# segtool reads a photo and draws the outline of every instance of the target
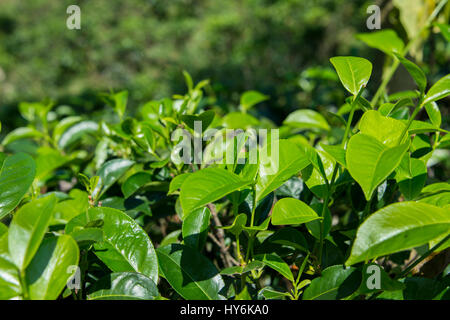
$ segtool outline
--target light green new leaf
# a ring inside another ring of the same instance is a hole
[[[11,259],[8,248],[8,234],[6,233],[0,236],[0,300],[15,299],[21,298],[22,290],[19,275],[18,269],[17,268]]]
[[[313,110],[308,110],[304,109],[302,110],[298,110],[291,113],[288,116],[284,121],[283,124],[293,127],[297,129],[319,129],[329,131],[330,127],[325,118],[319,113]]]
[[[267,254],[255,255],[254,259],[262,262],[266,265],[279,273],[285,277],[289,280],[293,282],[294,281],[294,277],[287,263],[282,260],[277,254],[273,253],[274,254]]]
[[[244,181],[238,176],[224,169],[218,168],[206,168],[189,175],[181,187],[180,196],[180,200],[184,217],[190,214],[193,210],[197,209],[222,198],[228,194],[241,188],[251,183],[251,181]]]
[[[439,28],[442,34],[449,43],[450,41],[450,26],[449,24],[439,23],[434,24]]]
[[[321,143],[320,145],[326,153],[327,153],[334,158],[334,160],[344,167],[346,167],[346,157],[345,159],[346,152],[344,148],[340,145],[326,145]]]
[[[93,189],[92,195],[95,199],[99,199],[115,182],[123,176],[126,172],[135,162],[125,159],[114,159],[104,163],[100,169],[98,170],[97,174],[100,178],[100,184],[99,182],[94,190]]]
[[[35,200],[23,206],[14,216],[9,228],[9,252],[13,261],[19,270],[23,271],[28,265],[37,251],[50,223],[57,200],[54,195],[49,195],[49,196]]]
[[[395,54],[395,55],[410,74],[416,83],[422,93],[426,90],[427,80],[426,76],[422,70],[415,64],[409,60],[398,54]]]
[[[441,126],[442,119],[440,110],[436,102],[432,102],[425,105],[425,108],[429,118],[432,124],[438,128]]]
[[[409,149],[409,142],[395,147],[389,148],[384,145],[373,137],[365,134],[360,133],[351,137],[347,149],[346,157],[347,163],[347,167],[351,175],[358,183],[361,187],[367,200],[370,200],[374,191],[397,167],[400,163],[404,154]]]
[[[289,225],[300,224],[315,220],[320,219],[316,212],[303,202],[297,199],[291,198],[284,198],[276,202],[272,212],[272,225]]]
[[[334,265],[325,269],[320,277],[314,279],[305,291],[303,295],[303,300],[334,300],[343,299],[349,296],[359,288],[361,281],[361,273],[355,268],[349,267],[345,268],[341,265]]]
[[[225,115],[222,119],[222,126],[226,128],[233,129],[244,129],[253,128],[258,126],[260,122],[257,118],[254,117],[249,114],[238,112],[230,112]]]
[[[424,203],[410,201],[392,204],[379,210],[371,215],[362,223],[357,232],[356,239],[353,244],[351,254],[345,265],[351,265],[374,258],[420,246],[427,243],[440,236],[448,234],[450,229],[450,215],[448,210]]]
[[[261,102],[269,99],[269,96],[264,95],[259,92],[255,91],[247,91],[242,94],[242,95],[240,99],[240,105],[242,109],[246,111],[248,110],[255,105]]]
[[[38,155],[36,159],[36,179],[39,181],[44,182],[54,170],[62,166],[71,159],[70,158],[62,154],[58,151],[52,148],[48,147],[42,147],[38,149]]]
[[[237,215],[232,224],[233,225],[228,226],[218,227],[228,231],[237,237],[238,237],[243,230],[246,224],[247,220],[247,215],[243,213],[238,215]]]
[[[340,80],[347,91],[356,96],[361,89],[366,86],[370,78],[372,71],[372,64],[367,60],[363,58],[357,57],[353,57],[349,56],[347,57],[334,57],[330,59],[331,62],[335,68]]]
[[[124,272],[120,273],[113,273],[99,280],[89,291],[87,298],[90,300],[154,300],[158,298],[159,294],[157,286],[150,278],[138,273]]]
[[[423,105],[442,99],[449,95],[450,95],[450,74],[448,74],[436,82],[430,89],[427,93],[423,102]]]
[[[81,214],[70,221],[66,226],[65,233],[70,234],[79,227],[83,227],[90,222],[99,221],[103,223],[102,227],[104,238],[102,243],[97,243],[94,245],[95,253],[113,272],[138,272],[147,276],[156,282],[158,277],[157,257],[153,246],[147,234],[134,220],[124,213],[115,209],[103,207],[89,209],[86,214]]]
[[[304,151],[303,151],[293,142],[281,139],[277,141],[276,140],[277,146],[273,146],[270,144],[264,146],[260,152],[260,157],[259,174],[256,186],[256,200],[258,201],[285,183],[290,178],[308,165],[309,161]]]
[[[383,116],[379,111],[372,110],[365,112],[360,121],[359,125],[359,129],[362,133],[373,137],[383,144],[388,147],[393,147],[398,145],[402,134],[406,126],[402,121],[398,120],[389,117]],[[405,137],[402,142],[406,141],[407,137]]]
[[[182,233],[184,244],[201,251],[205,243],[207,238],[211,214],[210,210],[205,207],[204,208],[200,208],[190,213],[183,222],[182,227]]]
[[[8,157],[4,160],[2,168],[0,172],[0,219],[4,217],[16,207],[27,192],[31,185],[34,179],[36,171],[35,161],[28,155],[23,153],[19,153]]]
[[[180,189],[182,185],[189,175],[191,173],[183,173],[173,178],[171,182],[170,183],[169,188],[168,195],[170,195],[174,193],[179,189]]]
[[[55,300],[59,295],[69,280],[74,275],[75,267],[71,273],[69,267],[78,265],[79,257],[79,250],[75,241],[71,236],[65,235],[45,239],[28,267],[26,270],[26,281],[31,300]]]
[[[225,284],[220,274],[212,262],[198,252],[196,249],[178,244],[171,244],[171,245],[160,247],[156,250],[158,258],[161,274],[169,283],[175,291],[185,299],[190,300],[223,300],[222,291],[224,288]]]
[[[356,37],[371,47],[380,50],[389,55],[391,55],[394,53],[402,53],[404,47],[404,43],[398,36],[395,31],[390,29],[385,30],[358,34]]]

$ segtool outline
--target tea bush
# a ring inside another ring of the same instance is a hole
[[[241,97],[239,110],[224,114],[204,102],[202,89],[208,82],[195,83],[186,72],[187,93],[143,104],[133,118],[127,109],[128,93],[124,91],[102,95],[115,114],[98,121],[86,115],[66,115],[67,106],[55,107],[51,102],[21,103],[18,110],[29,125],[10,131],[2,141],[0,190],[0,299],[7,299],[422,299],[449,299],[449,271],[447,254],[450,243],[450,184],[441,176],[441,182],[427,184],[428,169],[448,156],[450,134],[442,126],[441,109],[450,93],[450,74],[428,84],[426,74],[407,57],[412,42],[405,45],[393,30],[383,30],[358,36],[367,45],[385,52],[392,63],[379,89],[370,102],[364,91],[371,78],[373,64],[362,57],[340,56],[329,59],[349,97],[337,113],[300,109],[290,114],[278,129],[270,121],[252,116],[249,111],[268,97],[256,91],[245,92]],[[387,95],[386,86],[399,64],[405,66],[418,89]],[[428,116],[428,120],[417,120],[418,113]],[[266,129],[268,134],[264,141],[264,132],[251,129]]]

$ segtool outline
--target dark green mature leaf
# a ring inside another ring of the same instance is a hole
[[[99,169],[97,174],[100,178],[100,183],[98,183],[95,189],[92,193],[92,195],[95,199],[99,199],[115,182],[123,176],[126,172],[135,162],[125,159],[114,159],[104,163],[100,169]]]
[[[180,199],[184,217],[190,214],[193,210],[197,209],[222,198],[228,194],[241,188],[251,183],[252,182],[243,180],[238,176],[224,169],[218,168],[207,168],[190,174],[184,182],[181,188],[180,195]]]
[[[266,299],[272,300],[273,299],[283,299],[287,297],[290,297],[290,294],[286,292],[281,292],[277,291],[270,287],[263,287],[258,293],[258,295],[260,295],[264,297]]]
[[[57,298],[67,283],[70,278],[74,275],[75,271],[68,272],[70,266],[78,266],[79,256],[79,250],[75,241],[71,236],[65,235],[48,238],[43,241],[30,264],[26,270],[26,281],[29,293],[31,299],[36,300],[53,300]]]
[[[131,218],[124,213],[116,209],[101,207],[103,208],[92,208],[87,211],[87,214],[81,214],[70,221],[66,226],[65,233],[69,234],[81,227],[86,226],[89,222],[102,220],[103,224],[102,228],[104,235],[103,243],[98,243],[94,245],[96,255],[114,272],[139,272],[150,278],[156,282],[158,278],[157,257],[153,245],[145,231]]]
[[[415,64],[402,56],[398,54],[395,54],[395,55],[410,74],[416,83],[422,93],[425,91],[427,83],[427,79],[423,71]]]
[[[4,217],[16,207],[27,192],[34,180],[36,169],[34,160],[28,155],[23,153],[19,153],[8,157],[4,160],[2,168],[0,172],[0,219]]]
[[[321,150],[316,150],[312,148],[308,148],[312,151],[310,159],[312,164],[309,166],[302,170],[302,177],[304,180],[304,182],[313,193],[318,197],[324,199],[328,192],[328,187],[327,182],[331,181],[336,163],[334,158],[327,153]]]
[[[401,161],[410,161],[408,171],[401,174],[396,175],[396,179],[399,185],[400,190],[408,201],[409,200],[416,198],[420,193],[425,183],[427,176],[427,168],[425,162],[421,160],[413,158],[409,158]]]
[[[352,248],[351,254],[346,263],[347,266],[374,258],[408,249],[422,245],[442,235],[448,234],[450,227],[450,214],[444,209],[428,204],[410,201],[397,203],[390,205],[379,210],[365,220],[358,230],[356,238]]]
[[[449,95],[450,95],[450,74],[448,74],[435,83],[430,89],[427,93],[423,102],[423,105],[442,99]]]
[[[363,58],[348,56],[350,57],[334,57],[330,59],[331,62],[335,68],[342,83],[346,90],[355,96],[356,96],[361,89],[366,86],[370,78],[372,71],[372,64],[367,60]]]
[[[5,137],[2,142],[2,145],[5,146],[13,142],[21,139],[34,138],[42,138],[43,134],[35,129],[27,127],[20,127],[16,129],[15,129],[5,136]]]
[[[395,31],[390,29],[378,31],[374,32],[357,34],[357,38],[366,43],[370,47],[378,49],[391,56],[394,53],[402,53],[404,47],[404,43],[398,36]]]
[[[53,194],[49,196],[33,201],[23,206],[14,216],[9,228],[9,252],[13,261],[19,270],[24,271],[36,253],[50,223],[56,203],[56,198]]]
[[[183,222],[182,227],[182,233],[184,244],[201,251],[206,241],[208,233],[211,214],[210,210],[205,207],[195,210],[189,214]]]
[[[285,277],[289,280],[293,282],[294,281],[294,277],[287,263],[282,260],[277,254],[273,253],[271,254],[266,254],[256,255],[254,258],[259,261],[263,262],[266,265],[279,273]]]
[[[315,220],[320,219],[316,212],[303,202],[297,199],[291,198],[284,198],[275,203],[272,213],[272,225],[287,225],[300,224],[308,222]]]
[[[260,155],[259,175],[256,186],[256,197],[257,201],[263,198],[286,182],[286,181],[308,165],[309,161],[304,152],[291,141],[281,139],[276,141],[277,145],[273,147],[271,143],[262,148]]]
[[[80,139],[87,134],[92,134],[97,132],[100,126],[96,122],[92,121],[83,121],[73,125],[62,134],[58,141],[58,147],[61,149],[65,149]]]
[[[122,185],[121,187],[122,193],[123,193],[125,198],[127,198],[134,194],[137,191],[146,184],[152,181],[152,174],[142,171],[134,174],[129,177],[125,181]]]
[[[88,300],[154,300],[158,298],[159,294],[157,286],[150,278],[138,273],[126,272],[120,273],[113,273],[99,280],[89,291]]]
[[[288,117],[284,120],[283,124],[293,127],[297,129],[319,129],[329,131],[330,127],[327,122],[325,118],[319,113],[313,110],[308,110],[304,109],[295,111],[288,115]]]
[[[69,199],[67,200],[61,201],[56,204],[53,217],[51,224],[65,224],[69,222],[73,218],[86,211],[89,207],[89,199],[87,193],[78,189],[72,189],[69,193]]]
[[[243,230],[246,224],[247,220],[247,215],[242,213],[242,214],[237,215],[234,220],[232,225],[228,226],[220,227],[221,228],[228,231],[237,237],[238,237]]]
[[[171,245],[160,247],[156,250],[158,258],[161,274],[169,283],[175,291],[185,299],[206,300],[221,300],[225,298],[221,295],[225,285],[223,280],[213,263],[194,249],[189,247],[178,244],[171,244]]]
[[[366,199],[369,201],[373,193],[380,183],[384,181],[396,168],[399,165],[404,154],[409,149],[409,142],[395,147],[389,148],[373,137],[365,134],[360,133],[351,137],[348,144],[346,156],[347,163],[347,167],[351,175],[358,183],[364,192]]]
[[[438,295],[446,288],[445,280],[439,281],[433,279],[418,277],[410,277],[405,279],[405,284],[406,288],[403,292],[403,296],[405,300],[435,300]]]
[[[181,116],[181,120],[186,123],[187,126],[193,130],[195,130],[195,122],[198,122],[197,125],[201,124],[200,131],[201,132],[205,131],[208,127],[213,121],[215,116],[215,112],[213,110],[209,110],[197,115],[183,115]]]
[[[361,281],[361,274],[357,269],[350,267],[345,268],[341,265],[335,265],[325,269],[320,277],[314,279],[305,291],[303,295],[303,300],[334,300],[343,299],[349,296],[359,288]]]
[[[303,251],[308,253],[308,245],[302,233],[292,227],[287,227],[276,230],[277,231],[265,239],[261,247],[268,246],[271,244],[286,246],[292,247],[295,249]]]

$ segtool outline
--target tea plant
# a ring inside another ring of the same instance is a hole
[[[393,62],[371,103],[365,98],[373,64],[364,58],[347,56],[334,57],[330,61],[349,97],[337,113],[322,114],[313,110],[300,109],[290,114],[278,130],[268,119],[258,119],[250,114],[252,108],[269,97],[254,91],[245,92],[236,111],[223,115],[219,109],[205,103],[202,90],[207,81],[196,84],[186,72],[187,94],[146,103],[133,118],[127,110],[128,93],[124,91],[102,96],[115,112],[115,119],[90,120],[88,116],[60,116],[66,110],[49,103],[21,103],[19,109],[29,126],[18,128],[7,134],[2,142],[0,181],[0,282],[1,299],[322,299],[448,299],[449,263],[434,258],[447,254],[450,243],[450,183],[440,182],[426,185],[428,169],[450,145],[450,135],[441,125],[440,106],[450,93],[450,74],[431,84],[422,70],[406,57],[410,48],[391,29],[358,36],[365,43],[386,53]],[[386,87],[393,72],[402,63],[417,85],[417,90],[387,95]],[[250,148],[254,135],[250,128],[269,129],[267,140]],[[417,120],[420,113],[430,120]],[[228,129],[243,129],[229,135]]]

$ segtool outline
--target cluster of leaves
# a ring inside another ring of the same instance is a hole
[[[47,299],[65,298],[86,299],[371,299],[449,298],[449,268],[444,264],[431,277],[414,271],[419,263],[450,247],[450,183],[442,182],[426,185],[429,162],[439,162],[438,151],[449,151],[450,135],[441,125],[440,102],[450,94],[450,74],[429,86],[424,72],[405,56],[409,50],[391,29],[360,35],[364,42],[392,57],[394,72],[399,63],[404,66],[417,84],[417,90],[387,95],[384,83],[371,102],[363,97],[372,72],[372,63],[360,57],[333,57],[331,62],[343,86],[350,95],[338,113],[323,115],[313,110],[300,109],[290,114],[279,129],[279,139],[257,145],[258,163],[250,163],[249,131],[239,131],[223,144],[211,139],[201,142],[208,153],[233,161],[225,163],[203,158],[201,163],[190,164],[173,161],[180,152],[180,136],[173,140],[172,133],[181,128],[197,139],[194,122],[200,120],[203,129],[218,128],[215,137],[227,135],[227,129],[274,128],[270,121],[253,117],[247,111],[268,97],[255,91],[244,92],[238,111],[219,116],[203,102],[203,89],[207,81],[196,84],[186,72],[187,94],[150,102],[141,106],[136,117],[127,116],[128,93],[124,91],[103,96],[116,113],[116,122],[94,121],[82,116],[71,116],[58,119],[51,103],[21,103],[20,114],[30,123],[27,127],[16,128],[3,139],[2,147],[14,154],[1,153],[0,192],[0,298]],[[381,265],[379,287],[368,286],[372,264]],[[430,121],[415,120],[420,110],[425,110]],[[418,254],[418,259],[408,262],[408,255]],[[270,152],[276,142],[279,152]]]

